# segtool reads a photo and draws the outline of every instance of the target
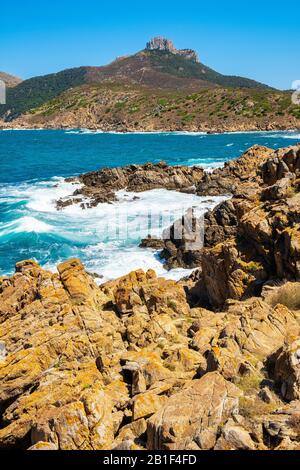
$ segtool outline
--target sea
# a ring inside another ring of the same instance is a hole
[[[56,201],[73,193],[78,185],[65,182],[65,178],[101,168],[164,161],[171,165],[198,165],[209,171],[221,166],[227,161],[238,157],[247,149],[256,143],[275,149],[295,144],[300,141],[299,131],[292,131],[210,134],[181,132],[149,133],[102,133],[83,129],[65,130],[8,130],[0,130],[0,276],[10,275],[14,272],[15,262],[27,259],[34,259],[43,267],[55,272],[57,264],[70,258],[79,257],[88,271],[96,275],[97,282],[102,283],[116,278],[136,269],[155,269],[158,275],[177,280],[191,271],[182,269],[164,270],[164,262],[156,251],[139,247],[140,241],[149,234],[158,236],[175,220],[192,207],[199,216],[222,201],[221,197],[204,197],[159,189],[134,194],[124,190],[118,192],[118,201],[112,204],[101,204],[91,209],[84,209],[79,205],[72,205],[61,211],[56,210]]]

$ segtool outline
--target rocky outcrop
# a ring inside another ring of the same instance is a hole
[[[213,171],[212,173],[207,172],[197,187],[197,194],[204,196],[210,195],[213,196],[222,194],[235,195],[242,194],[246,191],[254,193],[259,190],[262,180],[259,170],[260,166],[275,152],[263,146],[256,145],[247,150],[240,158],[225,163],[224,167]]]
[[[238,299],[253,292],[258,287],[257,294],[265,281],[273,278],[282,279],[298,280],[300,275],[299,224],[300,199],[298,189],[298,158],[300,151],[299,147],[277,151],[262,164],[257,171],[257,178],[261,178],[260,186],[249,200],[247,192],[243,197],[239,195],[235,197],[231,201],[235,208],[236,218],[233,222],[232,236],[227,236],[228,231],[221,231],[224,240],[216,239],[217,244],[211,248],[205,248],[202,254],[202,267],[203,277],[202,282],[207,290],[208,297],[213,305],[220,306],[229,298]],[[228,226],[226,222],[221,221],[221,227]],[[289,161],[289,166],[284,162]]]
[[[111,202],[117,200],[115,192],[124,189],[133,192],[141,192],[153,189],[161,188],[191,193],[195,191],[195,186],[201,179],[204,173],[202,169],[198,167],[174,166],[176,167],[168,166],[164,161],[157,164],[148,163],[143,165],[131,165],[126,167],[116,168],[105,168],[101,170],[81,175],[78,179],[70,179],[67,181],[76,181],[81,183],[82,187],[74,192],[74,194],[58,201],[57,204],[58,209],[62,209],[68,205],[75,203],[80,203],[83,208],[92,207],[104,202]]]
[[[15,276],[0,278],[0,412],[1,416],[0,445],[1,449],[62,450],[141,449],[168,450],[296,448],[300,441],[298,392],[299,384],[297,357],[300,313],[279,304],[274,306],[256,298],[228,303],[226,310],[218,313],[189,305],[184,286],[180,283],[158,278],[153,271],[137,271],[98,287],[79,261],[74,259],[59,265],[56,274],[45,271],[33,261],[17,263]],[[282,400],[294,400],[288,407]]]
[[[189,60],[191,60],[195,62],[200,62],[199,59],[198,55],[194,50],[190,49],[183,49],[179,50],[174,46],[173,42],[165,38],[158,36],[159,37],[155,37],[149,41],[146,45],[146,50],[153,50],[166,51],[176,55],[180,55],[184,57]]]
[[[250,211],[258,203],[260,189],[264,182],[260,169],[261,165],[268,160],[273,151],[262,146],[254,146],[238,159],[225,164],[224,168],[214,170],[212,173],[205,172],[199,182],[196,189],[198,195],[224,196],[225,201],[216,206],[213,210],[206,213],[203,220],[197,220],[192,211],[186,215],[183,220],[176,221],[162,236],[161,242],[150,237],[142,241],[141,246],[159,249],[163,243],[161,257],[166,260],[165,267],[169,269],[178,267],[193,268],[201,266],[202,252],[203,247],[213,247],[220,243],[237,236],[239,222],[243,215]],[[197,248],[195,242],[192,250],[190,246],[190,241],[202,238],[202,245]]]
[[[205,173],[197,186],[197,194],[225,195],[229,191],[232,196],[204,215],[204,220],[197,219],[191,212],[188,232],[183,230],[181,238],[176,238],[181,220],[177,221],[163,234],[161,255],[166,261],[166,268],[183,267],[198,268],[198,281],[192,290],[192,295],[197,296],[202,304],[219,309],[223,307],[227,299],[240,299],[260,294],[265,283],[274,279],[295,281],[300,279],[300,221],[299,217],[300,207],[299,183],[300,167],[300,147],[296,146],[274,151],[256,145],[238,159],[211,173]],[[203,235],[203,246],[190,245],[190,239],[196,240]],[[149,239],[142,242],[144,246],[150,246],[153,242]],[[155,240],[154,246],[159,247],[159,241]]]
[[[174,394],[158,412],[148,421],[148,446],[150,450],[208,450],[213,448],[216,443],[216,437],[218,429],[222,421],[231,416],[238,413],[238,400],[242,393],[236,386],[228,382],[217,372],[207,374],[202,378],[194,381],[177,394]]]
[[[275,360],[274,377],[280,387],[283,398],[289,401],[294,400],[300,400],[300,339],[297,339],[291,343],[287,344],[279,350]]]

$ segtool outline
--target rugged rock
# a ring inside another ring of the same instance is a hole
[[[299,441],[300,443],[300,402],[297,400],[279,408],[269,415],[263,417],[263,423],[264,429],[267,435],[266,440],[270,447],[273,448],[283,450],[299,450],[300,448]]]
[[[211,211],[205,214],[204,222],[192,217],[192,227],[197,227],[192,233],[195,239],[200,238],[204,229],[203,246],[189,248],[186,237],[176,240],[174,234],[178,221],[168,230],[169,238],[163,236],[164,248],[160,255],[166,259],[166,267],[199,267],[201,274],[191,292],[194,297],[198,295],[199,302],[218,309],[222,308],[227,299],[241,299],[260,294],[265,283],[272,279],[297,281],[300,277],[300,222],[299,215],[300,209],[299,182],[299,145],[276,151],[256,146],[245,153],[241,158],[210,174],[206,172],[198,186],[197,191],[211,192],[212,195],[221,194],[230,189],[233,197],[224,201]]]
[[[172,396],[157,414],[154,415],[148,422],[148,448],[151,450],[180,450],[184,449],[193,450],[206,450],[211,449],[215,446],[218,428],[222,421],[238,412],[238,400],[242,393],[237,387],[225,380],[218,372],[207,374],[199,380],[195,380],[180,392]]]
[[[229,449],[284,448],[295,448],[300,438],[297,433],[298,407],[291,407],[284,412],[283,395],[276,395],[276,386],[285,383],[292,395],[285,395],[284,399],[293,399],[297,394],[298,380],[294,338],[299,338],[299,313],[282,305],[273,306],[256,298],[243,302],[228,302],[226,311],[217,313],[201,308],[190,308],[183,284],[158,278],[153,271],[137,271],[98,287],[91,276],[87,274],[79,260],[70,260],[58,266],[57,274],[45,271],[33,261],[19,262],[14,277],[0,278],[0,342],[1,346],[0,379],[1,448],[41,450],[114,449],[132,450],[145,449]],[[276,385],[267,391],[274,379]]]
[[[177,50],[172,41],[169,40],[165,38],[159,36],[152,39],[146,44],[146,49],[149,50],[153,50],[166,51],[176,55],[180,55],[186,58],[195,62],[200,62],[197,54],[194,50],[190,49],[185,49]]]
[[[250,436],[249,432],[241,426],[236,423],[232,420],[229,420],[223,428],[221,437],[218,440],[213,450],[255,450],[256,446]]]
[[[204,173],[202,169],[198,167],[177,166],[177,167],[168,166],[164,161],[157,164],[148,163],[143,165],[131,165],[126,167],[116,168],[105,168],[101,170],[81,175],[76,181],[83,185],[78,189],[69,197],[62,199],[57,202],[57,208],[61,209],[68,205],[75,203],[81,203],[83,208],[92,207],[104,202],[111,202],[117,200],[116,191],[124,189],[130,192],[142,192],[148,190],[160,188],[171,190],[175,190],[189,193],[195,191],[195,186],[201,179]]]
[[[238,194],[244,191],[244,188],[253,191],[257,191],[262,181],[262,178],[258,172],[259,167],[272,155],[273,151],[263,146],[255,145],[245,152],[239,159],[231,161],[225,163],[224,167],[213,171],[212,173],[205,173],[204,177],[199,184],[197,188],[197,194],[206,196],[209,195],[214,196],[222,194]]]
[[[284,346],[279,351],[277,357],[275,361],[274,376],[275,379],[279,384],[281,388],[281,393],[284,399],[289,401],[294,400],[300,400],[300,339],[298,339],[293,342]]]
[[[154,271],[136,271],[98,287],[78,259],[59,264],[56,273],[46,272],[34,261],[17,262],[15,275],[0,279],[0,447],[31,450],[108,449],[130,450],[273,449],[300,449],[300,377],[299,372],[300,304],[299,287],[300,253],[299,146],[277,151],[262,150],[262,165],[254,165],[254,150],[225,170],[219,185],[213,185],[214,191],[224,188],[236,173],[237,185],[232,198],[225,201],[205,216],[206,232],[203,236],[193,212],[189,211],[190,227],[178,241],[175,236],[182,223],[174,224],[163,242],[165,256],[170,265],[200,266],[191,278],[178,282],[158,278]],[[148,165],[127,167],[123,170],[106,170],[81,176],[84,187],[97,192],[101,183],[113,192],[124,185],[134,188],[138,184],[147,188],[153,184],[174,184],[179,177],[179,187],[187,190],[196,177],[205,181],[202,170],[177,167],[173,170],[161,163],[144,171]],[[148,239],[147,243],[156,249],[161,246],[161,241]],[[200,233],[204,246],[193,249]],[[246,179],[247,165],[250,169],[250,182]]]

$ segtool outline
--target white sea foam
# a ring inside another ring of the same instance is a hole
[[[300,133],[297,134],[297,133],[293,134],[289,134],[282,136],[283,138],[288,139],[299,139],[300,141]]]
[[[42,261],[44,255],[47,259],[45,266],[49,269],[54,270],[57,263],[64,260],[66,256],[79,256],[88,270],[103,276],[98,282],[103,282],[117,277],[139,268],[146,270],[150,268],[154,269],[158,275],[177,280],[192,271],[182,269],[167,271],[163,269],[163,262],[155,251],[139,248],[140,239],[149,235],[161,236],[163,230],[168,227],[191,207],[195,207],[195,212],[199,216],[222,200],[222,197],[204,197],[159,189],[137,193],[122,191],[117,192],[119,201],[113,204],[101,204],[94,208],[83,210],[80,205],[71,205],[61,211],[57,211],[55,203],[57,199],[72,194],[78,185],[67,183],[59,177],[47,182],[37,182],[18,186],[6,186],[3,193],[9,201],[21,201],[21,207],[15,211],[17,218],[4,225],[0,224],[0,236],[26,232],[50,234],[54,243],[56,240],[61,251],[58,258],[51,261],[52,257],[51,248],[47,248],[38,261]],[[35,252],[39,249],[37,245]]]
[[[49,185],[49,182],[39,183],[27,189],[26,194],[29,198],[29,201],[27,205],[28,208],[34,211],[43,212],[52,212],[56,210],[55,204],[58,199],[63,198],[73,193],[77,189],[81,186],[79,183],[68,183],[63,180],[63,178],[56,178],[53,182],[54,184]]]
[[[102,134],[124,135],[158,135],[167,136],[171,135],[184,136],[204,136],[208,135],[207,132],[177,131],[129,131],[125,132],[117,131],[105,131],[94,129],[88,129],[82,128],[80,129],[71,129],[65,130],[65,134],[75,134],[80,135],[85,134],[89,134],[93,135]]]
[[[285,131],[287,132],[280,131],[276,132],[272,131],[272,132],[265,133],[260,137],[264,138],[281,139],[279,138],[286,139],[300,140],[300,133],[299,133],[295,131]]]
[[[20,219],[18,227],[15,232],[21,232],[19,233],[26,232],[45,233],[49,233],[51,230],[51,226],[48,224],[37,219],[33,217],[28,216]]]
[[[2,224],[0,232],[1,236],[4,236],[9,234],[20,233],[47,233],[51,232],[52,227],[48,224],[34,217],[25,216],[6,224]]]
[[[194,166],[198,166],[204,170],[206,172],[211,172],[215,170],[216,169],[225,167],[224,166],[224,162],[217,162],[211,163],[213,162],[204,163],[200,160],[199,162],[199,159],[194,158],[192,159],[188,159],[187,164],[187,165]]]

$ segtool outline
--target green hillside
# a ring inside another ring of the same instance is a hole
[[[189,60],[182,56],[173,54],[167,51],[149,51],[147,50],[143,52],[149,56],[152,66],[159,68],[161,72],[180,77],[185,78],[204,80],[216,85],[223,87],[244,88],[256,88],[271,89],[268,86],[250,79],[237,76],[229,76],[223,75],[204,65],[204,64]]]
[[[98,84],[84,85],[67,91],[38,108],[32,110],[22,119],[22,125],[32,127],[58,127],[79,128],[86,127],[107,130],[118,130],[122,131],[135,130],[158,130],[217,131],[283,129],[300,128],[300,107],[292,104],[290,92],[283,92],[270,90],[242,88],[205,88],[195,93],[187,93],[179,91],[152,89],[142,86],[113,82],[106,82]]]
[[[0,105],[0,117],[9,112],[9,118],[11,119],[31,109],[39,106],[64,92],[69,89],[86,83],[87,67],[83,67],[79,68],[71,69],[57,73],[39,77],[35,77],[24,81],[15,87],[7,90],[7,105]]]

